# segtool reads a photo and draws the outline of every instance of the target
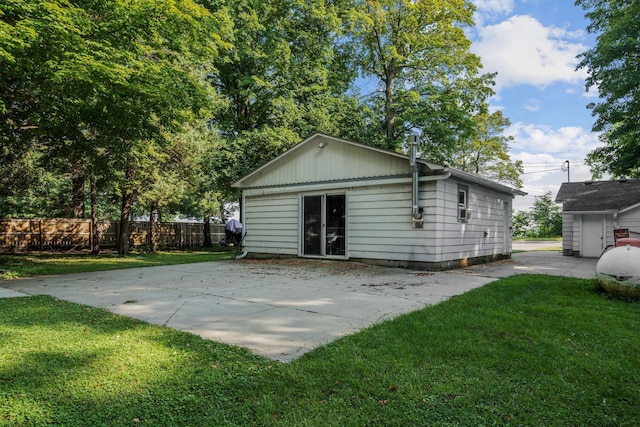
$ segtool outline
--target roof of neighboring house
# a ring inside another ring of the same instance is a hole
[[[598,211],[616,211],[625,210],[634,206],[640,204],[640,179],[621,179],[619,180],[566,183],[562,184],[558,192],[556,199],[556,203],[562,203],[564,212],[576,212],[581,211],[585,212]]]

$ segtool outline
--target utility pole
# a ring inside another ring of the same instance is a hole
[[[570,164],[569,160],[567,160],[563,163],[562,170],[567,172],[567,182],[570,182]]]

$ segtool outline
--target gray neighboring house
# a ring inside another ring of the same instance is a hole
[[[523,192],[477,176],[410,156],[321,134],[315,134],[236,182],[233,186],[242,189],[242,221],[245,233],[244,248],[249,257],[296,257],[358,261],[391,266],[433,269],[444,269],[509,257],[512,249],[512,199]]]
[[[622,179],[618,180],[586,182],[563,183],[560,188],[555,201],[563,205],[563,225],[562,230],[563,254],[568,256],[599,257],[607,246],[615,244],[616,236],[623,237],[628,233],[629,237],[640,237],[640,179]]]

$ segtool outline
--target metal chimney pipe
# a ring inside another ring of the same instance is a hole
[[[412,134],[408,136],[408,142],[410,149],[410,164],[412,171],[412,214],[414,219],[421,219],[421,214],[419,211],[418,203],[419,201],[419,171],[417,161],[417,151],[420,139],[419,135]]]

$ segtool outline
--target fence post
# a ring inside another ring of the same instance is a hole
[[[39,235],[38,242],[38,249],[42,251],[43,245],[42,226],[42,221],[40,218],[38,221],[38,237]]]
[[[120,226],[120,222],[116,220],[115,225],[115,233],[116,231],[115,240],[115,245],[117,249],[119,246],[120,233],[119,230]]]
[[[89,245],[89,249],[92,250],[93,250],[93,222],[94,221],[90,220],[89,225],[89,240],[88,238]]]

